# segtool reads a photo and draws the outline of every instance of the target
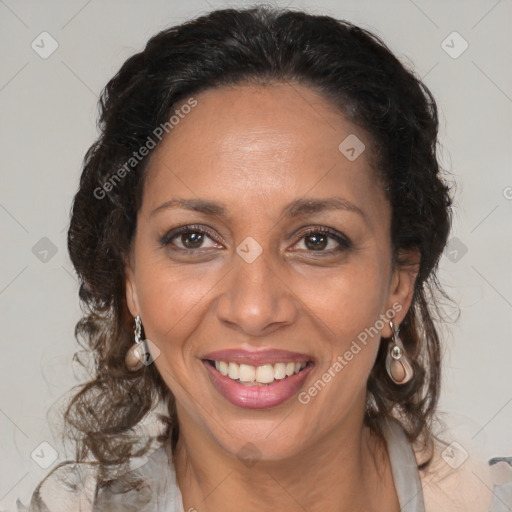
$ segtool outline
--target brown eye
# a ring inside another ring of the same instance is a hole
[[[301,233],[299,236],[300,240],[296,245],[300,250],[304,250],[306,252],[316,252],[320,254],[331,254],[343,251],[349,249],[352,245],[351,241],[343,234],[330,228],[322,227],[318,227]]]
[[[311,250],[323,250],[327,246],[329,237],[325,235],[318,233],[314,233],[304,237],[305,241],[306,247]]]
[[[185,226],[172,230],[160,239],[160,244],[165,247],[168,247],[177,251],[190,251],[199,252],[204,249],[221,248],[221,244],[217,243],[215,235],[208,228],[193,225],[189,226]]]
[[[180,239],[181,243],[185,248],[190,249],[198,248],[202,245],[204,238],[204,234],[197,232],[189,232],[187,233],[182,233]]]

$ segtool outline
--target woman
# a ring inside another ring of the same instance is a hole
[[[95,354],[95,376],[71,401],[65,418],[77,443],[76,463],[59,465],[35,490],[29,510],[203,511],[260,510],[498,511],[512,508],[512,479],[506,459],[490,465],[466,458],[463,446],[445,445],[431,433],[440,382],[440,342],[435,323],[436,268],[450,229],[451,198],[437,161],[437,109],[431,93],[376,36],[349,23],[287,10],[257,8],[246,10],[220,10],[155,35],[142,52],[131,57],[105,88],[101,102],[101,136],[87,153],[78,192],[75,197],[68,239],[70,255],[81,281],[80,296],[87,309],[76,330]],[[166,413],[157,416],[166,426],[152,438],[139,429],[162,405]]]

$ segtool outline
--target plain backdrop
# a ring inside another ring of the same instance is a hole
[[[0,506],[13,511],[17,496],[27,503],[34,485],[64,456],[46,417],[49,407],[82,378],[72,360],[78,347],[72,330],[80,314],[75,276],[66,251],[66,232],[70,205],[78,183],[83,155],[96,137],[97,98],[102,88],[129,56],[143,48],[148,38],[159,30],[220,7],[250,5],[245,3],[192,0],[111,1],[91,0],[30,1],[0,0],[0,56],[1,160],[0,219],[2,242],[0,274],[1,354],[0,427],[1,431]],[[512,191],[511,160],[512,69],[510,65],[512,2],[505,0],[455,1],[398,0],[394,1],[318,1],[274,2],[350,20],[379,34],[397,55],[422,77],[437,99],[441,118],[441,161],[457,185],[454,223],[449,245],[441,261],[441,283],[460,308],[459,321],[443,327],[444,373],[440,410],[450,413],[449,419],[461,436],[484,446],[490,455],[512,456],[512,314],[511,245]]]

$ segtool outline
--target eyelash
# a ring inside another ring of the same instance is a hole
[[[317,253],[331,254],[349,249],[352,245],[350,240],[345,236],[330,228],[320,227],[309,228],[308,230],[298,233],[299,241],[310,235],[315,234],[327,235],[336,241],[339,245],[337,248],[329,250],[318,250],[320,251],[309,250],[306,252]],[[195,225],[188,225],[172,230],[161,238],[160,243],[162,246],[166,247],[170,245],[172,240],[181,234],[200,233],[208,236],[216,243],[221,243],[217,241],[213,231],[203,226]],[[174,250],[175,250],[187,253],[198,253],[202,248],[190,249],[186,249],[175,247]]]

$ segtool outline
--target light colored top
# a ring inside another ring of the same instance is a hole
[[[512,512],[512,458],[492,459],[490,463],[467,456],[467,452],[457,443],[445,445],[438,441],[434,441],[434,457],[427,470],[417,470],[425,453],[410,444],[398,422],[386,420],[382,424],[389,455],[394,483],[402,512]],[[137,475],[143,477],[143,484],[136,489],[123,492],[122,476],[109,488],[97,489],[93,470],[86,463],[76,464],[69,463],[56,467],[35,489],[28,509],[18,501],[18,512],[184,512],[181,493],[176,481],[176,476],[168,445],[160,444],[150,455],[138,461],[126,475]]]

